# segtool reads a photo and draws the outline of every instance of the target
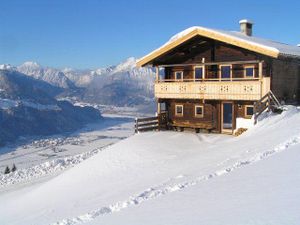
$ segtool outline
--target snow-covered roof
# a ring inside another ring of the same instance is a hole
[[[202,36],[223,42],[246,49],[252,51],[275,58],[277,58],[281,55],[288,57],[300,58],[300,49],[298,46],[294,46],[270,40],[252,36],[248,36],[240,32],[234,31],[227,31],[207,28],[198,26],[194,26],[187,29],[173,36],[170,40],[160,47],[147,55],[138,60],[137,65],[139,66],[143,66],[149,63],[154,59],[160,56],[170,50],[176,47],[186,41],[198,35]]]

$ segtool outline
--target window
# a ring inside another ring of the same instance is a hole
[[[161,113],[162,112],[166,111],[167,107],[166,108],[166,104],[167,103],[163,102],[158,104],[161,104],[159,105],[160,109]]]
[[[159,80],[167,79],[166,78],[166,72],[165,68],[161,67],[159,67]]]
[[[245,66],[244,69],[244,77],[247,78],[253,78],[255,75],[255,71],[254,66]]]
[[[178,80],[183,80],[183,71],[179,71],[175,72],[175,79]]]
[[[178,116],[183,116],[183,105],[175,105],[175,115]]]
[[[201,106],[197,105],[199,106],[195,106],[195,117],[203,117],[204,113],[204,108],[201,104]]]
[[[199,67],[195,67],[194,70],[194,78],[196,81],[200,81],[199,80],[204,78],[204,67],[202,66],[197,66]]]
[[[250,118],[251,118],[254,113],[254,107],[251,105],[246,105],[245,108],[245,117]]]
[[[231,65],[220,65],[220,75],[221,79],[227,79],[231,78]]]

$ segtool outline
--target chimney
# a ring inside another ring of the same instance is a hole
[[[253,22],[249,20],[245,19],[239,21],[240,27],[240,32],[248,36],[252,36],[252,32]]]

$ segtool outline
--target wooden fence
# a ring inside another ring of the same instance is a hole
[[[258,101],[254,103],[254,122],[256,125],[258,117],[264,110],[268,109],[268,111],[272,110],[274,112],[280,112],[282,111],[282,107],[280,103],[276,97],[271,90],[269,92]]]
[[[158,115],[158,116],[143,118],[136,118],[135,121],[135,133],[147,131],[159,130],[163,130],[167,129],[167,113],[165,112],[163,112]]]

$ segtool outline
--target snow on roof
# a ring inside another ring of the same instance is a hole
[[[148,63],[157,57],[184,42],[197,35],[203,36],[227,43],[250,50],[256,52],[270,56],[276,58],[280,55],[284,55],[284,56],[300,58],[300,49],[299,47],[286,44],[270,40],[252,36],[248,36],[240,32],[234,31],[228,31],[213,29],[197,26],[193,26],[178,33],[169,39],[170,40],[160,47],[147,55],[138,60],[137,65],[142,66]]]
[[[247,19],[242,19],[244,20],[240,20],[239,23],[241,24],[242,23],[246,23],[253,24],[253,22],[252,21]]]
[[[267,48],[271,48],[276,49],[279,53],[280,54],[290,56],[300,57],[300,49],[296,46],[289,45],[284,43],[282,43],[275,41],[257,37],[253,36],[249,36],[244,34],[240,32],[234,31],[218,31],[230,35],[236,38],[239,38],[244,41],[251,42],[254,44],[261,45]]]

